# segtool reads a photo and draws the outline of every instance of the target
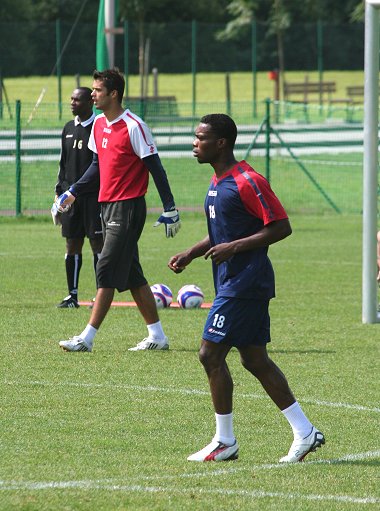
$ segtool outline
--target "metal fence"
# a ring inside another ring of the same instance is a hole
[[[362,179],[363,127],[361,121],[362,112],[356,105],[354,112],[343,108],[332,111],[329,105],[276,103],[268,101],[258,105],[259,121],[254,121],[252,103],[234,103],[230,105],[230,113],[238,124],[239,133],[236,146],[236,157],[247,159],[257,170],[266,176],[290,212],[314,213],[362,213]],[[50,111],[57,111],[57,105],[45,105],[38,113],[41,122],[28,126],[23,111],[30,112],[31,105],[16,103],[13,129],[0,130],[0,215],[24,215],[47,214],[52,203],[59,162],[61,125],[49,121],[54,117]],[[192,156],[192,145],[194,130],[200,116],[207,112],[226,111],[225,104],[197,105],[196,117],[191,116],[190,105],[178,104],[175,115],[154,110],[152,106],[146,113],[146,119],[153,132],[162,159],[170,180],[177,203],[181,209],[200,210],[211,174],[208,166],[199,165]],[[151,186],[147,198],[149,208],[160,208],[161,204],[155,188]],[[353,122],[354,115],[359,122]]]

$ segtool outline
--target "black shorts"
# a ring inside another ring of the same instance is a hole
[[[62,236],[66,238],[85,238],[86,236],[91,239],[103,236],[100,215],[101,208],[99,203],[97,194],[91,194],[78,197],[72,205],[68,212],[61,215],[62,225]]]
[[[134,199],[102,204],[101,212],[104,242],[103,248],[97,266],[97,280],[99,288],[114,288],[120,292],[128,289],[140,287],[147,283],[139,261],[138,244],[146,219],[146,205],[144,197]]]

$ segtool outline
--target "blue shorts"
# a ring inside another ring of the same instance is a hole
[[[230,345],[238,348],[250,345],[264,346],[271,340],[270,335],[270,327],[269,304],[269,300],[252,300],[217,296],[214,301],[207,318],[203,333],[203,339],[208,341]]]

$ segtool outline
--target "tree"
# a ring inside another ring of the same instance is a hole
[[[13,0],[2,0],[0,3],[0,18],[1,22],[16,21],[21,21],[28,20],[32,14],[32,9],[31,0],[19,0],[16,2]]]
[[[237,38],[243,27],[250,26],[253,20],[266,20],[269,26],[268,35],[275,34],[277,39],[278,67],[280,71],[281,82],[283,83],[285,70],[284,48],[283,37],[285,32],[291,27],[294,22],[315,22],[321,20],[326,20],[338,22],[351,22],[363,19],[364,7],[364,0],[334,0],[334,3],[329,0],[232,0],[226,7],[233,19],[227,22],[225,29],[218,34],[219,39]]]
[[[146,23],[153,19],[158,22],[205,20],[226,21],[227,17],[225,8],[228,4],[228,0],[196,0],[189,2],[186,0],[119,0],[119,9],[121,18],[129,21],[134,21],[138,24],[139,44],[139,64],[140,86],[141,95],[144,96],[146,88],[145,82],[146,70],[148,65],[150,41],[145,35],[145,27]]]

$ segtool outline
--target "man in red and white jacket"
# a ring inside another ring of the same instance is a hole
[[[116,68],[100,72],[96,70],[93,75],[93,90],[92,95],[96,108],[104,112],[95,118],[88,145],[94,154],[93,161],[83,176],[58,198],[57,205],[63,211],[69,207],[79,195],[99,189],[104,244],[97,267],[98,290],[89,322],[81,334],[59,343],[65,351],[92,351],[94,338],[110,307],[114,296],[115,289],[121,292],[129,289],[148,328],[148,336],[130,351],[168,349],[169,343],[158,316],[156,303],[139,261],[138,242],[145,223],[146,215],[145,195],[148,187],[149,172],[151,172],[165,210],[154,225],[165,224],[166,237],[174,237],[180,228],[180,221],[168,180],[157,151],[151,132],[143,120],[122,106],[122,101],[125,84],[124,78]]]

